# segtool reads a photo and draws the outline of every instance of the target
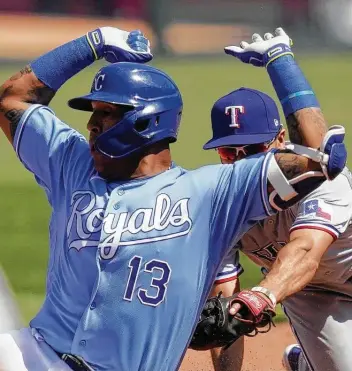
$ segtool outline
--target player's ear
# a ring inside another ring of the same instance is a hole
[[[277,148],[283,149],[285,148],[285,144],[286,130],[284,129],[282,129],[278,135],[276,140],[277,142]]]

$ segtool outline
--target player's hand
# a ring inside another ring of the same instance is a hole
[[[229,306],[229,315],[234,317],[243,322],[248,323],[252,323],[255,327],[259,328],[266,327],[267,325],[272,323],[272,318],[276,315],[275,310],[273,304],[266,296],[261,293],[248,290],[243,290],[234,295],[232,300]]]
[[[136,30],[129,32],[112,27],[101,27],[87,34],[88,39],[89,41],[95,49],[96,53],[96,59],[104,58],[107,61],[111,63],[122,62],[128,62],[145,63],[150,61],[153,57],[150,48],[150,43],[149,41],[140,30]]]
[[[243,290],[246,294],[245,299],[254,302],[257,306],[258,308],[258,303],[263,301],[264,300],[272,310],[274,310],[273,306],[270,300],[264,295],[260,293],[251,291],[249,290]],[[229,307],[229,314],[233,316],[234,316],[242,310],[245,306],[243,303],[236,302],[232,302],[230,306]]]
[[[224,48],[226,54],[228,54],[237,58],[243,62],[258,67],[265,67],[274,60],[284,55],[293,55],[292,50],[291,52],[292,41],[282,28],[277,28],[274,35],[270,33],[266,33],[263,38],[257,33],[253,34],[252,39],[252,43],[249,43],[242,41],[239,46],[228,46]]]

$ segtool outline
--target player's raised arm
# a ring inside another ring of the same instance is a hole
[[[96,60],[104,58],[111,63],[124,61],[144,63],[152,59],[149,42],[140,31],[127,32],[111,27],[102,27],[90,32],[79,38],[71,41],[43,55],[32,62],[22,70],[4,82],[0,89],[0,126],[11,143],[13,142],[17,126],[26,110],[32,104],[48,105],[58,89],[69,79]]]
[[[258,34],[252,35],[252,43],[241,42],[240,46],[229,46],[224,49],[226,53],[236,57],[243,62],[259,67],[266,67],[268,73],[281,104],[286,118],[289,134],[291,142],[314,148],[318,148],[327,130],[327,126],[319,105],[318,101],[312,88],[294,58],[294,55],[291,49],[292,41],[282,28],[275,29],[275,36],[270,33],[266,33],[263,38]]]
[[[291,142],[314,148],[318,148],[327,130],[327,125],[319,105],[317,98],[313,89],[298,65],[291,50],[291,41],[289,37],[282,28],[275,29],[275,36],[270,33],[264,34],[264,40],[257,34],[255,40],[258,42],[267,42],[270,46],[266,53],[265,58],[266,68],[278,97],[281,103],[286,119],[289,135]]]
[[[290,206],[316,188],[326,179],[332,180],[340,173],[345,165],[347,156],[345,147],[343,143],[344,135],[344,128],[340,126],[333,126],[327,133],[327,127],[316,97],[310,85],[295,61],[291,48],[291,41],[287,34],[279,27],[275,32],[275,36],[269,33],[265,34],[263,39],[259,34],[252,35],[252,44],[242,41],[240,46],[229,46],[224,49],[227,54],[234,56],[243,62],[258,67],[266,67],[287,119],[287,123],[291,138],[295,144],[288,147],[288,151],[278,151],[270,162],[270,168],[268,172],[268,189],[270,196],[270,203],[277,210]],[[301,143],[312,148],[301,147]]]

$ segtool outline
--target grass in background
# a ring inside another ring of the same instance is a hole
[[[46,266],[48,255],[48,222],[50,211],[44,193],[35,183],[32,175],[21,166],[9,144],[1,135],[0,142],[0,167],[2,175],[0,181],[1,207],[0,232],[2,237],[1,262],[14,290],[26,322],[36,313],[42,302],[45,285]],[[202,151],[202,145],[210,138],[210,109],[215,100],[221,96],[241,86],[256,88],[274,96],[274,91],[264,70],[241,64],[227,56],[216,59],[201,59],[189,60],[159,61],[153,64],[163,69],[172,76],[179,86],[184,98],[184,114],[178,142],[172,146],[174,161],[187,168],[193,168],[218,161],[215,151]],[[347,130],[347,143],[351,144],[350,115],[350,88],[349,83],[352,79],[352,55],[335,57],[325,56],[300,58],[300,63],[318,96],[329,123],[345,125]],[[65,85],[55,97],[51,106],[61,119],[85,134],[89,114],[68,109],[66,102],[70,97],[87,93],[97,68],[96,64],[75,77]],[[261,279],[260,269],[244,258],[242,262],[246,270],[241,278],[243,287],[250,287]],[[4,80],[9,76],[19,70],[20,65],[0,68],[0,80]]]

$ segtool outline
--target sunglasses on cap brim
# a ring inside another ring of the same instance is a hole
[[[234,161],[239,158],[242,158],[264,152],[266,152],[270,146],[276,139],[279,133],[270,141],[262,143],[255,144],[251,144],[240,146],[224,146],[215,148],[219,155],[222,160],[230,161]]]

